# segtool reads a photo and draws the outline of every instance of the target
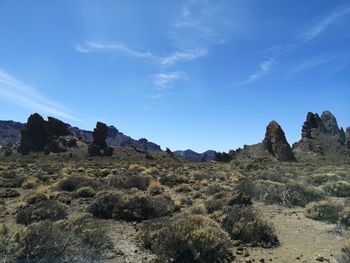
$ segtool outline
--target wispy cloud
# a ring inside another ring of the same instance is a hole
[[[314,68],[323,65],[336,61],[343,59],[347,60],[349,56],[349,53],[343,53],[345,54],[329,55],[324,55],[310,58],[301,62],[286,74],[289,75],[293,75],[300,72]]]
[[[129,56],[137,58],[151,59],[155,58],[151,52],[144,52],[135,50],[128,47],[120,43],[114,42],[116,43],[103,43],[87,41],[82,44],[77,44],[74,48],[78,51],[84,53],[95,53],[99,52],[104,53],[114,53],[112,54],[120,53],[125,54]]]
[[[345,17],[350,15],[350,6],[348,5],[346,6],[341,6],[337,8],[320,20],[318,21],[299,36],[305,41],[307,41],[311,40],[316,37],[332,25],[337,22],[341,19]]]
[[[188,78],[185,72],[181,71],[174,71],[176,72],[171,72],[154,74],[152,78],[153,79],[153,83],[156,85],[158,90],[166,90],[172,88],[174,83],[179,81],[182,80],[187,80]]]
[[[248,77],[248,79],[244,81],[239,83],[232,84],[229,86],[240,86],[249,84],[261,78],[267,74],[268,74],[272,67],[274,63],[274,59],[270,58],[268,58],[259,65],[259,69],[254,73]]]
[[[176,51],[167,56],[161,57],[159,59],[160,64],[165,65],[172,65],[182,61],[189,61],[206,56],[208,54],[208,50],[203,48],[198,48],[200,49],[196,49],[189,51],[184,51],[186,52],[180,51]]]
[[[176,41],[178,44],[182,42],[192,42],[208,41],[214,43],[221,43],[226,42],[226,39],[231,29],[231,25],[227,15],[225,5],[223,1],[191,0],[185,3],[180,14],[176,18],[170,35],[172,39]],[[184,34],[188,37],[183,38]]]
[[[191,61],[205,56],[208,54],[208,50],[204,48],[198,48],[189,50],[175,51],[170,53],[166,55],[157,55],[152,53],[148,51],[139,51],[126,46],[126,45],[117,42],[109,43],[103,43],[87,41],[82,44],[78,44],[74,47],[78,52],[85,53],[105,53],[115,55],[120,54],[136,58],[149,60],[158,64],[162,65],[171,66],[181,62]]]
[[[18,80],[14,77],[0,69],[0,93],[1,97],[6,99],[9,101],[18,105],[24,106],[34,111],[38,111],[75,121],[80,121],[79,119],[70,114],[68,110],[64,106],[49,99],[43,96],[40,92],[26,84]]]

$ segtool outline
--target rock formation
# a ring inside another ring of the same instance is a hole
[[[97,122],[96,127],[93,132],[93,140],[92,145],[89,146],[88,151],[89,155],[92,156],[111,156],[113,153],[113,148],[107,146],[107,142],[106,141],[108,132],[108,128],[106,124],[99,122]]]
[[[282,161],[296,161],[291,148],[289,144],[286,139],[285,134],[280,125],[275,121],[271,121],[266,128],[265,138],[264,138],[263,142],[257,144],[251,145],[244,145],[243,149],[238,149],[235,151],[231,151],[230,154],[236,159],[248,159],[265,160],[263,159]]]
[[[46,153],[55,152],[53,153],[63,152],[67,151],[67,147],[71,147],[75,146],[76,142],[72,135],[68,129],[68,125],[57,119],[51,117],[50,116],[46,122],[41,115],[36,113],[31,115],[28,119],[27,124],[23,125],[21,129],[21,138],[19,151],[24,155],[28,154],[31,152],[39,152],[43,151]]]
[[[347,143],[346,144],[349,149],[350,149],[350,128],[349,126],[346,130],[346,139]]]
[[[47,134],[45,120],[38,114],[36,113],[31,115],[28,119],[27,124],[22,127],[21,132],[21,143],[20,150],[23,155],[27,154],[31,152],[38,152],[43,151],[46,144],[47,138]]]
[[[284,131],[282,129],[279,124],[275,121],[271,121],[267,127],[266,130],[265,139],[264,137],[263,143],[266,148],[271,155],[275,157],[278,161],[295,161],[295,157],[294,156],[291,148],[289,144],[286,139]]]
[[[298,160],[314,160],[318,159],[330,161],[342,161],[349,158],[349,151],[347,151],[347,142],[346,135],[343,129],[338,127],[337,121],[331,112],[327,111],[322,113],[321,117],[316,113],[309,112],[302,128],[302,139],[293,145],[293,152]]]

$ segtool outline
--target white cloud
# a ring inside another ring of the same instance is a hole
[[[256,72],[249,76],[247,80],[242,82],[230,85],[231,86],[239,86],[246,85],[255,81],[269,73],[274,63],[274,59],[270,58],[268,58],[259,65],[259,69]]]
[[[75,121],[80,121],[79,119],[71,115],[66,108],[62,105],[58,103],[52,101],[42,95],[35,89],[11,76],[0,69],[0,93],[1,97],[6,99],[11,102],[28,108],[34,111],[46,112],[45,113]]]
[[[177,72],[171,72],[154,74],[153,77],[153,82],[158,88],[158,90],[165,90],[173,87],[173,84],[178,81],[183,80],[187,80],[188,78],[185,72],[179,71],[175,71]]]
[[[162,56],[153,54],[150,52],[145,52],[132,49],[122,44],[116,42],[114,43],[106,43],[92,42],[88,41],[83,44],[79,44],[74,47],[78,52],[85,53],[97,53],[120,54],[124,54],[124,55],[136,58],[149,60],[161,65],[171,66],[181,62],[191,61],[207,55],[208,53],[207,49],[202,48],[198,48],[190,50],[175,51],[167,55]]]
[[[206,56],[208,53],[207,49],[194,49],[196,50],[188,51],[176,51],[167,56],[163,57],[160,57],[159,60],[160,64],[165,65],[172,65],[178,63],[178,62],[195,60],[195,59]]]
[[[329,27],[338,21],[342,18],[348,15],[350,15],[350,6],[346,6],[345,9],[343,5],[334,10],[325,17],[322,19],[318,21],[311,27],[301,34],[300,36],[304,41],[308,41],[316,37],[324,31]]]
[[[149,52],[143,52],[132,49],[122,44],[118,43],[102,43],[86,41],[84,44],[79,44],[75,46],[75,49],[80,52],[85,53],[101,52],[104,53],[114,53],[118,52],[123,53],[129,56],[137,58],[141,58],[148,59],[153,58],[153,55]]]

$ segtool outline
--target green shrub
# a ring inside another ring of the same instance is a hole
[[[230,258],[230,239],[227,233],[221,229],[220,225],[208,217],[203,215],[198,215],[182,214],[170,219],[165,219],[160,222],[146,224],[141,232],[140,237],[146,247],[150,248],[159,258],[161,262],[194,263],[224,262],[224,260]]]
[[[274,246],[279,244],[279,242],[276,234],[273,225],[267,222],[263,219],[259,213],[255,212],[251,206],[240,206],[236,205],[224,210],[222,216],[222,224],[224,228],[230,235],[232,239],[237,240],[254,245],[266,247]]]
[[[148,219],[168,215],[172,213],[174,209],[174,205],[172,201],[162,196],[150,196],[142,192],[138,192],[129,194],[111,193],[106,193],[99,196],[88,208],[88,212],[92,213],[95,217],[108,219],[106,218],[120,219],[128,221]]]
[[[316,220],[324,221],[332,223],[336,223],[338,220],[341,212],[343,208],[340,204],[330,201],[321,201],[319,202],[315,202],[311,203],[305,208],[304,213],[306,217]]]
[[[20,224],[28,225],[34,222],[44,220],[56,221],[65,218],[67,214],[64,207],[59,203],[55,201],[51,200],[45,200],[41,201],[35,202],[24,207],[19,210],[17,214],[16,221],[19,225]]]

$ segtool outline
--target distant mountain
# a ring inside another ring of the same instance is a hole
[[[23,125],[23,124],[19,122],[9,121],[0,121],[0,145],[12,144],[17,143],[20,141],[20,131]]]
[[[188,150],[182,151],[174,151],[173,154],[178,157],[182,158],[186,160],[193,161],[209,161],[214,160],[217,153],[216,151],[210,150],[207,151],[202,153],[198,153],[189,149]]]
[[[160,146],[143,138],[138,140],[136,140],[120,132],[113,126],[108,126],[108,133],[107,142],[108,146],[117,147],[127,147],[132,145],[138,149],[144,151],[154,152],[158,152],[162,151]],[[13,144],[20,142],[20,131],[24,124],[19,122],[9,121],[0,121],[0,145]],[[81,140],[88,142],[93,142],[92,131],[83,130],[76,127],[69,126],[69,129],[75,137]]]

